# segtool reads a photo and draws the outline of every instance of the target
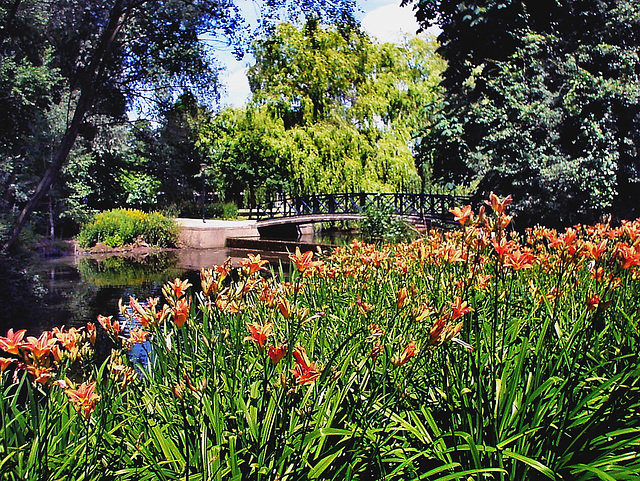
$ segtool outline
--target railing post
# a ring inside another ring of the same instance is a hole
[[[446,197],[443,197],[441,204],[441,221],[444,222],[446,218],[446,216],[447,208],[446,210],[447,200],[449,195],[445,193]]]

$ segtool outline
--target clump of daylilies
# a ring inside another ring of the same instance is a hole
[[[84,328],[55,328],[50,331],[43,331],[38,337],[30,336],[25,336],[26,330],[17,330],[9,329],[5,337],[0,337],[0,348],[8,357],[0,357],[0,371],[5,372],[10,366],[15,368],[14,372],[26,371],[34,383],[46,389],[53,383],[65,390],[71,403],[79,410],[83,417],[88,418],[95,407],[95,401],[99,398],[95,392],[95,382],[89,384],[83,383],[77,390],[74,384],[65,378],[73,366],[79,365],[77,369],[81,370],[91,363],[96,336],[96,325],[88,322]]]
[[[20,330],[16,332],[12,329],[8,330],[6,337],[0,337],[0,349],[13,357],[2,357],[0,365],[3,371],[13,364],[20,370],[26,370],[33,378],[34,382],[45,386],[66,364],[66,359],[72,363],[87,360],[91,354],[91,347],[95,343],[96,335],[96,329],[94,323],[88,323],[85,329],[71,328],[67,330],[55,327],[52,331],[44,331],[38,337],[30,336],[25,337],[26,330]]]
[[[516,233],[507,210],[512,198],[491,194],[485,205],[455,207],[450,212],[461,228],[450,231],[432,230],[413,243],[376,245],[357,241],[328,253],[296,250],[289,257],[291,269],[286,279],[264,274],[268,261],[252,253],[236,265],[229,259],[221,265],[201,269],[198,292],[189,281],[176,278],[165,285],[159,298],[119,300],[118,316],[97,316],[101,332],[114,346],[102,371],[123,397],[143,396],[145,400],[132,402],[139,419],[162,420],[161,429],[156,425],[140,431],[130,444],[150,450],[148,456],[155,464],[154,444],[144,436],[175,428],[179,445],[162,444],[161,456],[174,455],[192,439],[199,440],[194,452],[213,457],[197,466],[220,461],[227,452],[246,459],[229,461],[228,477],[241,463],[250,480],[255,473],[272,473],[259,462],[304,453],[306,462],[291,458],[291,465],[314,466],[316,478],[326,466],[300,447],[319,439],[318,454],[325,448],[321,432],[336,436],[335,451],[323,451],[325,459],[339,459],[338,435],[361,434],[367,441],[388,439],[394,454],[398,445],[421,452],[437,437],[444,444],[446,437],[428,432],[418,443],[407,439],[435,426],[443,433],[458,432],[455,423],[480,421],[486,425],[468,427],[468,436],[498,435],[486,427],[491,422],[503,429],[503,445],[515,451],[514,442],[543,428],[527,424],[530,417],[514,396],[526,395],[536,379],[526,369],[538,362],[523,361],[533,348],[575,349],[589,338],[574,333],[603,324],[615,305],[623,313],[632,296],[618,294],[640,281],[640,219],[614,227],[605,222],[592,226],[577,225],[561,231],[539,227]],[[68,376],[70,364],[85,365],[97,336],[94,323],[82,329],[54,329],[34,338],[12,328],[0,339],[1,371],[24,371],[38,386],[58,386],[84,423],[107,396],[99,378]],[[144,371],[134,365],[128,352],[141,343],[154,364]],[[532,341],[521,353],[523,362],[512,370],[513,349],[528,335]],[[638,332],[637,313],[630,311],[620,317]],[[523,434],[507,429],[510,419],[529,430]],[[181,452],[179,465],[188,474],[190,457]],[[548,361],[556,368],[570,353]],[[360,410],[340,404],[349,402],[368,407]],[[489,445],[482,453],[507,451]],[[512,393],[504,394],[506,382],[513,382]],[[180,438],[190,426],[197,434]],[[421,418],[432,407],[437,416]],[[399,412],[404,409],[415,409],[409,417]],[[451,412],[451,425],[447,425],[444,412]],[[468,415],[456,414],[463,403]],[[621,332],[632,332],[619,321]],[[457,394],[465,401],[454,406]],[[499,407],[508,415],[502,422]],[[459,392],[448,391],[458,382]],[[585,385],[596,381],[591,373]],[[317,430],[305,432],[311,422]],[[407,428],[414,419],[418,428]],[[535,459],[526,465],[541,466]]]

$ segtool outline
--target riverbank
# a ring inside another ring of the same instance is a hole
[[[273,250],[274,242],[278,242],[281,252],[286,252],[288,247],[298,245],[307,249],[314,247],[313,237],[314,231],[311,225],[302,231],[303,237],[296,241],[281,241],[265,240],[261,239],[255,220],[230,220],[208,219],[204,222],[200,219],[178,218],[174,219],[180,227],[180,235],[177,249],[221,249],[227,247],[238,249],[265,250]],[[142,241],[118,247],[109,246],[103,243],[98,243],[92,248],[82,249],[74,238],[64,240],[43,240],[38,245],[39,254],[43,257],[53,257],[87,255],[127,255],[140,256],[169,249],[149,245]],[[269,243],[268,247],[261,247],[257,245],[263,242]]]

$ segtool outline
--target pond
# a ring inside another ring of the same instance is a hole
[[[134,255],[89,255],[67,256],[50,259],[43,259],[29,270],[39,302],[25,302],[19,318],[13,317],[0,322],[0,333],[4,334],[8,328],[27,329],[29,335],[36,335],[42,331],[56,326],[77,327],[83,326],[88,322],[95,322],[98,314],[118,316],[118,299],[128,300],[130,295],[140,299],[151,297],[162,297],[162,286],[168,281],[178,277],[188,279],[198,290],[200,286],[199,273],[200,268],[223,264],[230,256],[236,266],[250,252],[259,254],[273,265],[289,260],[287,254],[253,250],[249,251],[224,248],[211,249],[190,249],[170,250]]]

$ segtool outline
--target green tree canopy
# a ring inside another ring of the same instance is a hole
[[[640,165],[638,155],[640,144],[640,4],[637,0],[583,1],[475,1],[465,3],[421,0],[413,2],[423,26],[437,21],[442,29],[440,51],[448,63],[443,82],[447,92],[446,107],[428,127],[421,144],[421,162],[430,165],[439,178],[479,183],[481,194],[490,190],[514,194],[521,226],[538,222],[558,224],[592,221],[605,214],[623,217],[640,215]]]
[[[213,54],[202,35],[207,34],[232,46],[240,53],[248,36],[245,25],[234,0],[111,0],[98,2],[87,0],[0,0],[0,115],[18,120],[0,135],[0,148],[3,155],[1,177],[5,209],[21,208],[4,248],[10,247],[27,221],[59,176],[79,136],[89,139],[96,134],[96,126],[108,119],[126,120],[126,109],[149,102],[171,104],[175,96],[186,89],[201,94],[216,93],[217,69],[211,61]],[[294,17],[304,14],[334,18],[349,18],[353,6],[351,0],[306,0],[302,2],[276,0],[265,3],[264,25],[268,27],[283,10]],[[58,104],[66,109],[64,128],[60,137],[55,139],[48,155],[41,155],[31,143],[42,145],[37,136],[48,129],[44,117],[47,111]],[[15,177],[24,165],[44,165],[37,174],[37,186],[28,190],[28,200],[24,202],[10,196]]]
[[[201,134],[201,146],[208,151],[216,170],[229,173],[223,182],[231,192],[246,189],[267,195],[283,192],[291,194],[350,191],[394,191],[420,188],[420,180],[413,159],[413,134],[440,101],[438,86],[444,63],[435,53],[436,42],[420,38],[410,38],[403,45],[378,44],[350,25],[326,26],[312,20],[301,28],[288,24],[279,25],[270,36],[255,43],[254,50],[256,63],[248,72],[253,95],[249,106],[243,111],[222,112]]]

